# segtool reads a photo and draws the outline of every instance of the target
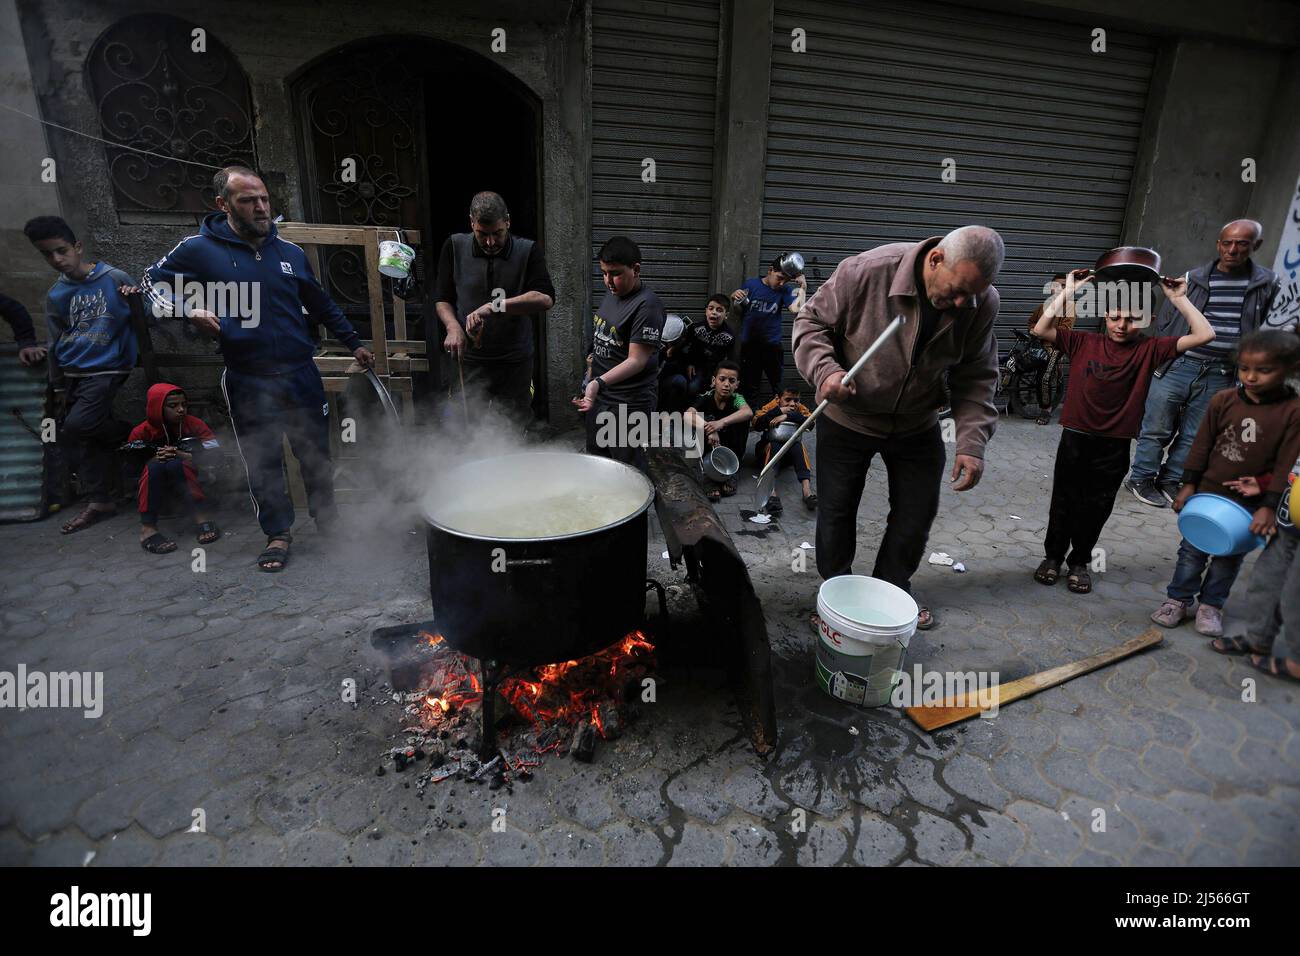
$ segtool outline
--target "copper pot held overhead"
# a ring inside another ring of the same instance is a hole
[[[1112,248],[1098,259],[1094,268],[1094,276],[1101,281],[1150,282],[1169,282],[1160,273],[1161,258],[1158,252],[1149,248],[1130,246]]]

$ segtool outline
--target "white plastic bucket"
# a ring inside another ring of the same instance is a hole
[[[867,707],[881,706],[889,702],[893,688],[900,678],[903,656],[916,627],[919,609],[915,601],[902,589],[879,579],[858,575],[845,575],[826,580],[819,589],[815,624],[818,635],[816,655],[816,675],[820,687],[830,695],[846,702]]]
[[[415,250],[410,246],[396,240],[384,240],[379,243],[379,260],[378,271],[385,276],[396,279],[403,279],[409,276],[410,268],[415,256]]]

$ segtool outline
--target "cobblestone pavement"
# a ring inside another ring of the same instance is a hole
[[[709,674],[667,673],[646,716],[621,741],[603,744],[591,766],[553,758],[510,793],[464,783],[432,785],[419,800],[407,774],[374,772],[401,723],[367,638],[375,627],[429,616],[423,539],[404,528],[354,528],[341,558],[307,527],[284,574],[260,574],[251,563],[262,542],[250,514],[232,502],[221,515],[227,536],[209,550],[206,573],[192,573],[187,549],[162,558],[142,554],[131,515],[64,538],[53,520],[0,528],[4,597],[0,669],[103,671],[106,703],[98,720],[67,710],[0,710],[0,864],[809,864],[1300,864],[1300,697],[1294,688],[1217,654],[1187,626],[1167,633],[1164,646],[1006,707],[996,719],[974,720],[928,737],[893,709],[855,710],[826,697],[813,685],[811,613],[818,581],[811,552],[806,573],[791,571],[792,549],[813,539],[813,523],[785,472],[786,516],[764,529],[739,519],[743,496],[725,500],[721,511],[755,577],[776,654],[781,745],[766,763],[752,755],[729,694]],[[965,562],[968,574],[923,564],[914,586],[941,618],[940,628],[913,638],[907,662],[938,670],[996,670],[1007,680],[1093,653],[1143,631],[1172,569],[1177,538],[1171,515],[1122,498],[1103,538],[1108,566],[1092,596],[1042,588],[1029,579],[1040,554],[1057,428],[1003,420],[981,486],[961,496],[946,490],[929,546]],[[885,518],[883,470],[870,476],[861,513],[860,572],[867,572]],[[661,558],[662,539],[652,521],[651,570],[664,582],[681,579]],[[340,701],[346,677],[361,688],[358,709]],[[506,809],[504,833],[491,830],[493,807]],[[1258,678],[1255,703],[1241,700],[1247,677]],[[196,807],[206,815],[206,833],[189,832]]]

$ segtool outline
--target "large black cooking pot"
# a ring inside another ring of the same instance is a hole
[[[610,646],[643,623],[647,562],[647,511],[654,498],[654,487],[641,472],[620,462],[583,454],[540,452],[493,457],[463,464],[440,476],[423,509],[427,520],[431,596],[437,629],[451,647],[479,659],[522,667],[578,659]],[[589,524],[557,534],[537,534],[514,524],[545,518],[556,500],[581,503]],[[519,512],[504,527],[492,510]]]

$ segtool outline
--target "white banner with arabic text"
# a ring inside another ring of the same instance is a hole
[[[1291,201],[1273,269],[1281,281],[1281,287],[1266,322],[1267,326],[1281,328],[1295,326],[1300,320],[1300,180],[1297,185]]]

